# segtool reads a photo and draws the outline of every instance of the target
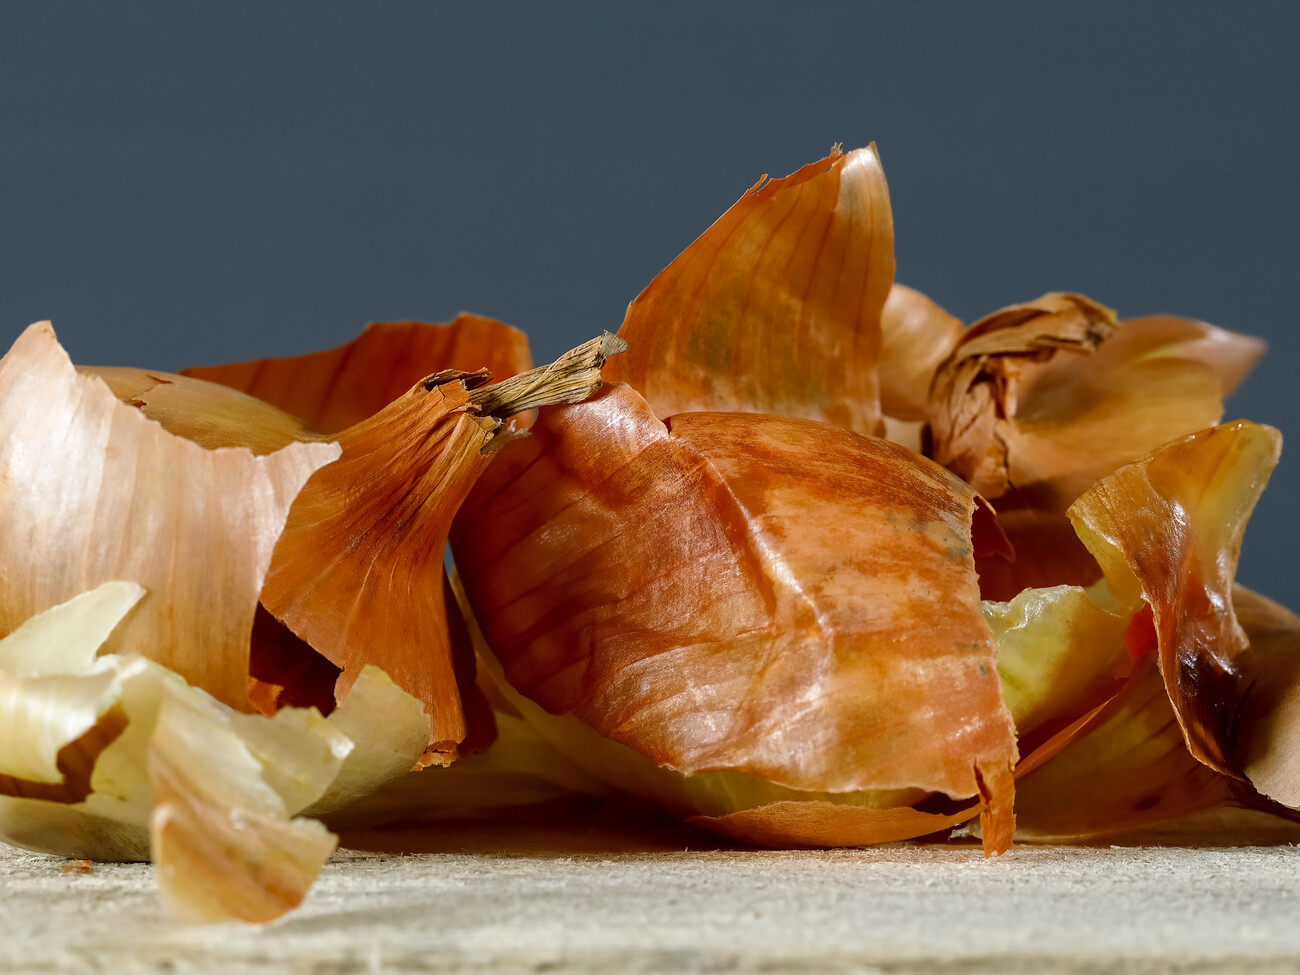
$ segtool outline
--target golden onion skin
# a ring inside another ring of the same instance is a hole
[[[970,534],[979,507],[973,490],[942,468],[896,445],[810,421],[751,414],[682,414],[662,423],[635,390],[614,384],[583,405],[543,409],[530,437],[505,446],[468,499],[453,526],[452,548],[472,607],[510,685],[554,714],[574,713],[597,731],[679,771],[732,770],[800,790],[920,789],[958,799],[980,796],[996,811],[995,835],[1009,834],[1014,731],[1001,699],[990,632],[980,610]]]

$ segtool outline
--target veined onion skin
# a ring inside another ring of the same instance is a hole
[[[960,800],[980,796],[992,813],[997,838],[1010,833],[1011,770],[1017,753],[1010,719],[1002,703],[988,627],[980,613],[971,538],[978,507],[974,492],[941,468],[895,445],[814,422],[748,414],[681,414],[661,423],[635,390],[615,384],[582,406],[543,409],[530,437],[506,446],[465,504],[452,531],[453,551],[477,619],[511,686],[554,714],[573,713],[597,731],[683,773],[731,769],[797,790],[919,789]]]

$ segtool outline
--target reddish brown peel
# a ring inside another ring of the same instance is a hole
[[[335,692],[340,701],[365,665],[376,664],[401,688],[423,702],[430,721],[430,746],[422,762],[448,763],[469,731],[457,679],[458,651],[452,639],[444,586],[443,557],[452,517],[490,459],[486,452],[506,417],[546,403],[580,400],[598,386],[606,356],[622,347],[617,339],[610,335],[579,347],[553,363],[487,386],[483,375],[448,371],[428,377],[378,413],[338,434],[341,457],[309,480],[294,502],[276,548],[262,593],[262,604],[294,633],[340,670]]]
[[[1171,443],[1104,479],[1071,506],[1070,515],[1080,535],[1105,570],[1111,593],[1133,613],[1145,598],[1153,610],[1159,664],[1175,714],[1192,755],[1221,774],[1240,777],[1240,769],[1228,746],[1250,671],[1249,644],[1236,619],[1232,602],[1233,577],[1245,524],[1277,460],[1282,440],[1276,430],[1239,420]]]
[[[863,433],[877,433],[880,417],[876,368],[881,346],[880,316],[894,275],[893,228],[886,182],[873,146],[813,162],[786,178],[760,181],[648,285],[629,307],[619,335],[630,343],[630,353],[613,363],[606,379],[629,383],[643,393],[659,417],[692,410],[745,411],[824,420]]]
[[[601,733],[679,771],[733,770],[796,789],[828,792],[918,788],[962,799],[983,795],[1005,823],[1015,747],[1009,717],[1002,705],[987,625],[980,614],[970,543],[975,494],[942,469],[892,444],[807,421],[746,414],[681,414],[662,424],[633,390],[614,385],[584,405],[544,410],[530,438],[507,446],[463,507],[453,531],[453,550],[477,618],[512,687],[555,714],[573,713]]]
[[[263,606],[341,671],[335,693],[341,699],[366,663],[378,665],[406,691],[425,703],[430,719],[432,753],[449,756],[467,733],[453,661],[443,586],[443,553],[453,513],[489,460],[482,452],[495,433],[498,421],[468,413],[469,391],[455,380],[426,390],[421,384],[375,416],[339,434],[342,457],[312,478],[297,497],[277,546],[262,594]]]
[[[929,415],[933,457],[960,475],[988,498],[1011,497],[1001,508],[1024,508],[1058,513],[1101,477],[1166,442],[1219,422],[1224,394],[1253,363],[1263,346],[1257,341],[1205,325],[1163,316],[1119,322],[1108,309],[1080,295],[1048,294],[1033,302],[1000,310],[970,327],[936,374]]]
[[[931,814],[909,807],[870,809],[813,800],[779,802],[718,816],[689,817],[688,822],[757,846],[773,848],[830,848],[850,846],[867,846],[915,838],[953,828],[971,820],[977,814],[978,806],[973,805],[953,814]],[[1000,853],[1009,848],[1009,843],[995,851]]]
[[[497,381],[527,370],[532,363],[525,333],[492,319],[463,312],[450,324],[407,322],[371,324],[359,337],[335,349],[299,356],[187,368],[181,374],[228,386],[265,401],[327,433],[337,433],[374,415],[426,376],[448,368],[472,373],[485,368]]]

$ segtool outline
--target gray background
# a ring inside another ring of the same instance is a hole
[[[377,318],[444,320],[466,308],[525,327],[540,361],[620,320],[627,301],[762,173],[784,175],[836,143],[878,142],[892,189],[900,280],[919,286],[966,320],[1050,289],[1080,290],[1128,315],[1169,310],[1268,338],[1272,353],[1227,410],[1298,433],[1295,312],[1299,300],[1300,193],[1297,189],[1300,5],[1170,3],[614,4],[268,3],[8,3],[0,8],[0,333],[8,343],[28,322],[50,317],[76,361],[174,367],[330,347]],[[1248,533],[1240,578],[1296,607],[1299,463],[1286,455]]]

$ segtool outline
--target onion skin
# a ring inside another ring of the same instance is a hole
[[[507,445],[467,500],[452,530],[453,550],[473,609],[510,685],[554,714],[573,713],[599,732],[683,773],[730,769],[803,791],[918,788],[960,799],[980,796],[996,813],[996,836],[1009,834],[1014,734],[1001,698],[988,627],[979,610],[970,531],[977,507],[974,492],[942,469],[895,445],[807,421],[748,414],[683,414],[661,423],[635,390],[610,385],[585,405],[543,409],[529,439]]]
[[[338,433],[372,416],[405,393],[424,377],[449,368],[471,373],[485,368],[497,381],[527,370],[532,363],[525,333],[493,319],[462,312],[451,324],[430,324],[415,322],[373,323],[356,339],[330,350],[303,355],[182,369],[181,374],[230,387],[273,405],[325,433]]]
[[[248,685],[249,642],[259,590],[292,500],[312,473],[339,455],[333,443],[297,443],[260,458],[245,450],[208,450],[172,434],[123,403],[100,380],[77,373],[46,322],[27,328],[0,363],[0,575],[14,583],[0,588],[0,632],[8,632],[31,617],[104,582],[127,579],[146,587],[148,595],[107,641],[105,652],[133,651],[157,661],[236,709],[252,711]]]
[[[295,500],[275,551],[261,596],[264,607],[341,671],[334,694],[342,700],[364,665],[377,664],[403,689],[425,703],[430,723],[430,750],[424,761],[449,761],[468,732],[457,681],[443,586],[443,552],[453,513],[489,460],[482,452],[496,432],[498,421],[469,413],[469,391],[457,380],[426,388],[421,384],[371,418],[339,434],[342,457],[313,476]]]
[[[1233,607],[1251,645],[1251,673],[1242,702],[1236,732],[1236,760],[1256,790],[1291,808],[1300,808],[1300,621],[1300,616],[1280,605],[1239,585],[1233,588]]]
[[[1112,595],[1132,613],[1144,599],[1153,609],[1160,667],[1174,712],[1193,757],[1226,776],[1243,777],[1229,745],[1251,668],[1249,644],[1231,606],[1233,578],[1245,525],[1282,449],[1278,431],[1242,420],[1172,442],[1102,480],[1072,506],[1069,513],[1083,539],[1104,569]]]
[[[901,421],[922,421],[926,417],[930,389],[936,369],[948,357],[963,331],[963,323],[919,291],[895,282],[890,290],[881,315],[882,344],[879,365],[881,407],[885,415]]]
[[[1059,735],[1059,740],[1043,745],[1044,761],[1032,755],[1017,775],[1017,839],[1036,841],[1077,841],[1144,828],[1223,805],[1232,798],[1234,781],[1197,761],[1187,748],[1153,656],[1140,662],[1119,693]]]
[[[927,412],[930,455],[963,478],[997,505],[999,520],[1017,551],[1014,561],[980,560],[979,567],[984,598],[1007,601],[1023,588],[1091,584],[1101,577],[1100,568],[1074,535],[1064,514],[1071,503],[1101,478],[1166,443],[1216,424],[1222,416],[1222,400],[1262,355],[1263,342],[1205,324],[1165,315],[1119,321],[1111,310],[1079,294],[1053,293],[991,314],[968,328],[935,373]]]
[[[870,435],[880,431],[879,387],[876,368],[881,350],[880,317],[894,274],[893,225],[887,186],[875,146],[842,154],[839,150],[783,179],[761,180],[653,280],[630,305],[619,333],[632,347],[606,370],[608,382],[626,382],[641,391],[659,417],[696,410],[741,411],[817,419]]]

